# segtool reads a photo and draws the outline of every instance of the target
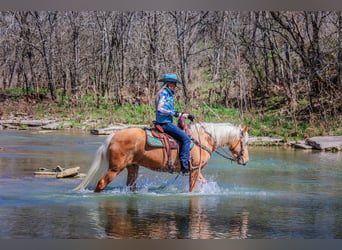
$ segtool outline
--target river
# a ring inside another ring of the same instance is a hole
[[[96,151],[106,137],[77,132],[0,131],[0,239],[100,239],[104,238],[125,239],[342,239],[342,153],[298,150],[280,147],[250,147],[250,163],[245,166],[240,166],[214,154],[203,171],[208,183],[199,187],[194,193],[188,193],[188,181],[187,177],[155,172],[144,168],[140,168],[137,191],[133,193],[125,188],[126,172],[121,173],[101,194],[95,194],[89,191],[70,191],[80,183],[81,179],[57,179],[53,177],[37,177],[32,174],[41,167],[48,168],[81,166],[81,173],[86,173]]]

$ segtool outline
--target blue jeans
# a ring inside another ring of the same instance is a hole
[[[190,151],[191,140],[189,136],[177,126],[175,124],[171,123],[166,123],[164,124],[160,124],[164,131],[180,142],[180,151],[179,155],[181,166],[184,168],[189,169]]]

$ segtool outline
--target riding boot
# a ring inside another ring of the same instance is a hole
[[[190,168],[190,162],[188,161],[181,161],[181,173],[184,174],[188,173]]]

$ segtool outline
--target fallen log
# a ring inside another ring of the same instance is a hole
[[[80,167],[76,167],[72,168],[66,169],[62,171],[57,173],[56,178],[63,178],[70,177],[74,177],[79,174]]]
[[[61,178],[76,177],[80,175],[79,171],[81,167],[77,167],[64,169],[59,166],[55,167],[57,168],[52,169],[40,168],[39,171],[34,172],[34,175],[41,176],[49,176],[59,178]]]

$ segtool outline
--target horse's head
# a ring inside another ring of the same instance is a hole
[[[248,143],[248,138],[247,127],[244,127],[241,131],[240,136],[233,141],[230,147],[230,150],[234,158],[237,162],[237,163],[241,165],[245,165],[247,164],[249,160]]]
[[[237,127],[229,123],[203,123],[199,124],[190,125],[189,128],[190,132],[193,138],[200,143],[206,142],[208,144],[211,151],[215,151],[219,154],[216,150],[222,147],[228,146],[231,152],[232,157],[228,156],[220,155],[228,159],[235,161],[241,165],[245,165],[249,162],[248,142],[248,138],[247,127],[241,128],[241,126]]]

